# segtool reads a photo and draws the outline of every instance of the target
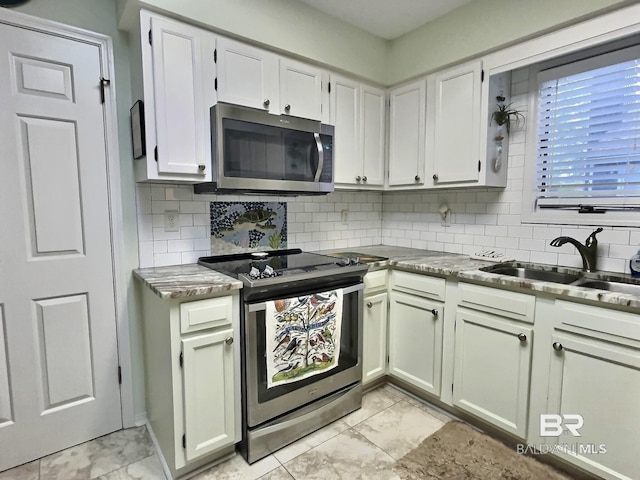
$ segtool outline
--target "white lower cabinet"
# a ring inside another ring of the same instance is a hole
[[[548,402],[545,414],[562,416],[563,433],[559,436],[553,435],[553,427],[546,428],[551,435],[546,437],[548,443],[571,446],[561,457],[607,479],[637,479],[640,466],[638,459],[638,446],[640,442],[640,335],[640,320],[636,314],[615,311],[590,306],[558,301],[555,306],[561,323],[555,327],[547,348],[550,358],[548,385]],[[575,436],[567,427],[572,424],[576,426],[579,436]],[[598,324],[598,331],[591,330]],[[575,419],[574,415],[580,415],[581,419]]]
[[[186,299],[162,299],[149,290],[143,289],[143,322],[146,404],[150,432],[157,444],[172,476],[178,477],[233,453],[235,444],[241,440],[239,321],[239,297],[237,292],[180,302]]]
[[[387,373],[387,320],[388,304],[387,283],[387,270],[382,270],[369,273],[365,276],[365,284],[363,318],[363,352],[362,356],[363,372],[362,380],[364,385],[382,377]]]
[[[441,384],[444,304],[431,298],[440,296],[440,290],[444,293],[445,279],[435,278],[401,272],[392,272],[392,289],[390,295],[389,320],[389,374],[412,385],[425,392],[436,396],[440,395]],[[407,293],[408,291],[419,292],[424,296]]]

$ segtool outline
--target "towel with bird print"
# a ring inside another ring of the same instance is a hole
[[[278,385],[298,381],[337,367],[340,353],[340,339],[342,316],[343,290],[337,289],[320,293],[271,301],[266,303],[266,343],[267,387],[271,388]]]

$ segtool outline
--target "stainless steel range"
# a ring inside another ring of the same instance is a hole
[[[198,263],[243,280],[242,365],[243,438],[241,450],[248,462],[252,463],[311,432],[359,408],[362,397],[362,311],[363,279],[368,267],[355,260],[308,253],[295,249],[200,258]]]

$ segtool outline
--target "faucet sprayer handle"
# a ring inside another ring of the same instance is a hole
[[[596,234],[597,234],[603,231],[603,227],[599,227],[591,233],[587,238],[585,242],[585,246],[590,247],[593,245],[597,245],[597,243]]]

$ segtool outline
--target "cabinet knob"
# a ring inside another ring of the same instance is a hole
[[[263,103],[263,106],[266,108],[268,108],[270,104],[270,100],[269,99],[265,99]]]
[[[559,351],[563,350],[563,346],[562,344],[558,342],[554,342],[552,345],[553,349],[557,351]]]
[[[365,183],[367,180],[367,176],[363,176],[362,179]]]
[[[225,343],[228,345],[229,345],[233,344],[234,340],[234,338],[232,337],[228,337],[225,339]]]
[[[438,310],[436,309],[432,309],[431,312],[434,317],[437,317],[439,314]]]
[[[522,342],[526,342],[527,338],[527,336],[523,333],[521,333],[517,335],[517,338]]]
[[[433,174],[432,178],[433,178],[434,181],[438,181],[438,174]]]
[[[198,168],[200,172],[204,172],[206,168],[206,165],[204,164],[200,164],[199,163]]]
[[[373,304],[371,301],[368,301],[366,305],[367,305],[368,308],[372,308]]]
[[[420,181],[420,176],[418,175],[417,174],[414,178],[415,181],[418,182]]]
[[[362,177],[361,179],[361,176],[357,175],[359,176],[356,176],[356,181],[359,181],[357,182],[361,181]]]
[[[284,108],[286,113],[289,113],[291,108],[290,104],[286,104]]]

